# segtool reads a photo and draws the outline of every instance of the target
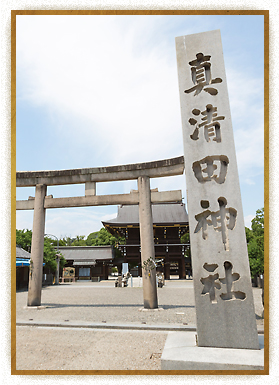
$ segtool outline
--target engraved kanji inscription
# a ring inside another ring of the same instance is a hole
[[[201,231],[203,240],[205,240],[208,238],[208,234],[207,230],[208,226],[213,226],[215,231],[221,232],[222,237],[222,241],[224,245],[224,249],[228,252],[229,248],[228,230],[233,230],[235,226],[236,222],[237,210],[231,207],[227,207],[227,200],[223,197],[218,197],[219,210],[215,212],[208,209],[210,205],[208,200],[201,200],[201,207],[207,209],[202,212],[194,216],[198,223],[194,231],[195,234]]]
[[[226,285],[226,293],[222,293],[219,297],[223,300],[233,300],[238,299],[243,300],[246,298],[246,294],[244,292],[238,291],[233,291],[233,282],[237,281],[240,279],[240,275],[237,273],[232,273],[232,270],[233,266],[229,261],[225,261],[224,263],[225,273],[225,278],[219,278],[220,282]]]
[[[195,118],[191,118],[188,120],[191,125],[196,127],[190,137],[192,140],[199,140],[199,132],[200,128],[204,127],[204,137],[207,142],[209,142],[212,140],[217,142],[217,143],[221,142],[221,126],[219,121],[225,119],[225,116],[217,116],[217,107],[215,107],[211,104],[207,104],[205,110],[201,111],[198,109],[193,109],[192,112],[193,115],[197,116],[201,114],[203,116],[200,120],[203,122],[199,123]]]
[[[218,265],[216,264],[211,264],[205,263],[203,266],[203,268],[209,272],[213,272],[217,269]]]
[[[215,88],[211,87],[206,87],[212,84],[221,83],[223,79],[219,78],[212,79],[211,72],[211,65],[210,61],[211,55],[205,55],[201,53],[196,54],[196,59],[190,62],[192,79],[194,86],[190,89],[183,91],[188,94],[195,91],[194,96],[198,95],[202,90],[207,92],[212,95],[217,95],[219,91]]]
[[[202,293],[201,292],[202,295],[209,294],[209,298],[211,303],[217,303],[216,292],[215,294],[215,289],[221,289],[221,286],[219,282],[215,282],[218,280],[219,276],[219,274],[217,273],[213,275],[208,275],[207,277],[199,279],[204,286]]]
[[[219,295],[221,299],[225,301],[230,300],[244,300],[246,297],[246,293],[239,291],[233,291],[233,283],[241,278],[238,273],[232,273],[233,266],[230,261],[225,261],[224,264],[225,274],[225,278],[219,278],[219,273],[210,274],[206,277],[200,279],[200,282],[204,285],[203,289],[201,293],[203,295],[209,294],[209,298],[211,303],[217,303],[216,288],[217,290],[221,289],[221,283],[226,285],[226,293],[222,293]],[[210,272],[214,272],[218,266],[217,264],[209,264],[205,263],[203,266],[204,269]]]
[[[222,155],[217,155],[215,156],[208,156],[200,160],[193,163],[192,168],[195,176],[197,180],[201,183],[209,182],[213,180],[214,181],[219,184],[223,184],[226,178],[227,169],[229,162],[228,156]]]

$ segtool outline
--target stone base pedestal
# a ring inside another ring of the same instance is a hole
[[[260,350],[240,349],[201,347],[196,346],[196,332],[169,332],[161,358],[161,369],[164,370],[264,370],[264,335],[259,335]]]

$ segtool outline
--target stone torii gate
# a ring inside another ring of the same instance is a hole
[[[16,210],[34,210],[32,242],[27,306],[41,306],[41,299],[44,237],[45,229],[45,210],[51,208],[77,207],[107,205],[138,204],[139,208],[141,255],[141,265],[147,264],[155,260],[151,203],[170,202],[175,202],[183,200],[181,190],[158,192],[150,191],[150,178],[180,175],[184,173],[184,156],[152,162],[96,168],[88,168],[65,170],[16,172],[16,187],[23,187],[35,186],[35,197],[31,197],[27,200],[20,200],[16,202]],[[96,182],[102,182],[128,180],[134,180],[138,180],[138,192],[130,194],[96,195]],[[158,308],[156,281],[156,274],[155,269],[151,269],[147,274],[143,274],[143,292],[144,308],[149,309]],[[73,197],[55,198],[51,195],[47,196],[47,186],[64,185],[70,184],[85,184],[85,196]]]

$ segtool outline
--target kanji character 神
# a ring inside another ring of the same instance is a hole
[[[208,237],[207,230],[207,226],[213,226],[214,230],[221,232],[222,236],[222,241],[224,245],[225,250],[229,250],[228,234],[228,229],[232,231],[235,226],[236,222],[237,211],[233,208],[230,207],[226,208],[227,202],[225,198],[221,197],[217,199],[218,201],[220,209],[218,211],[214,212],[208,209],[209,201],[201,200],[201,207],[206,208],[206,210],[194,216],[198,222],[195,229],[194,233],[198,233],[202,229],[202,236],[205,241]]]

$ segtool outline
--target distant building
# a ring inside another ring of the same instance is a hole
[[[59,250],[67,261],[65,267],[71,267],[71,266],[75,268],[75,280],[97,280],[108,279],[109,269],[113,262],[114,261],[115,253],[113,246],[59,246]]]
[[[177,274],[182,279],[186,279],[186,271],[191,270],[191,262],[190,257],[185,258],[185,252],[190,248],[190,243],[182,244],[180,239],[182,235],[189,231],[188,215],[184,203],[174,203],[152,204],[153,228],[154,233],[155,255],[157,263],[157,270],[164,272],[165,279],[170,279],[170,274]],[[117,257],[118,269],[121,268],[121,263],[130,263],[139,267],[129,270],[135,275],[142,275],[141,268],[140,243],[139,218],[139,209],[138,205],[122,205],[118,207],[118,213],[116,218],[102,222],[105,227],[111,234],[125,237],[126,241],[126,245],[117,245],[123,256],[121,260]]]
[[[28,289],[29,277],[29,270],[30,266],[31,254],[17,245],[16,248],[16,289]],[[47,285],[51,285],[53,282],[53,275],[51,272],[50,268],[45,266],[45,263],[43,263],[43,267],[42,284],[43,286]]]
[[[30,264],[31,254],[23,249],[19,246],[16,246],[16,289],[27,289],[28,287],[29,273],[29,268]]]

